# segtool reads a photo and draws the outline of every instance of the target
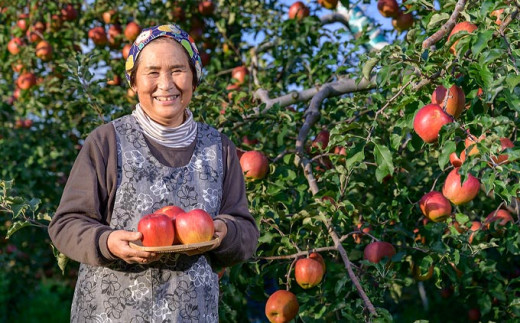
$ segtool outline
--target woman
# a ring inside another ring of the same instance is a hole
[[[256,224],[248,210],[243,176],[233,143],[226,137],[207,125],[195,122],[188,106],[202,75],[201,62],[196,46],[186,32],[174,25],[162,25],[143,30],[133,45],[126,63],[126,76],[132,89],[138,94],[139,101],[133,113],[98,127],[88,137],[74,164],[57,211],[49,227],[49,234],[55,246],[68,257],[81,263],[71,311],[71,321],[152,322],[191,321],[218,322],[218,278],[211,266],[229,266],[247,260],[255,250],[259,234]],[[155,253],[135,250],[129,246],[130,242],[140,240],[142,234],[136,231],[138,221],[143,215],[151,213],[166,205],[179,205],[186,211],[197,208],[205,209],[214,218],[215,232],[222,242],[216,248],[202,255],[166,254],[161,257]]]

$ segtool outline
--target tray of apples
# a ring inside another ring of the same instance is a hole
[[[180,207],[173,205],[169,205],[158,210],[151,214],[144,215],[138,223],[137,230],[142,233],[142,241],[130,242],[131,247],[138,250],[160,253],[183,253],[190,254],[202,253],[211,249],[215,246],[219,244],[219,238],[214,235],[214,226],[212,217],[205,211],[201,209],[196,209],[186,212]]]

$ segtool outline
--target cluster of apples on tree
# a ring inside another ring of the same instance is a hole
[[[377,8],[382,16],[388,18],[392,18],[392,26],[400,33],[411,28],[413,26],[414,20],[412,13],[408,12],[403,12],[396,0],[379,0],[377,4]],[[408,5],[406,6],[409,8],[412,6]]]

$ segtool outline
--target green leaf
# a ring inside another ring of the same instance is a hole
[[[374,152],[375,160],[378,166],[376,170],[376,179],[381,183],[383,179],[386,175],[392,175],[394,171],[394,167],[391,153],[388,147],[376,144],[375,145]]]
[[[433,29],[438,25],[449,19],[450,15],[447,13],[442,13],[438,14],[434,14],[430,20],[427,26],[427,29]]]
[[[6,238],[9,239],[14,233],[23,228],[32,225],[27,221],[17,221],[13,223],[9,228],[6,235]]]
[[[480,53],[483,49],[488,47],[488,42],[492,39],[493,35],[493,30],[487,30],[479,33],[477,39],[475,43],[472,47],[471,49],[474,56],[476,56],[480,54]]]
[[[456,151],[456,143],[453,141],[447,141],[443,147],[440,155],[438,159],[438,162],[440,169],[444,169],[445,165],[449,162],[449,158],[450,154]]]
[[[370,79],[370,77],[372,70],[377,63],[379,62],[379,58],[378,57],[375,57],[371,58],[366,62],[365,63],[362,70],[362,74],[366,79]]]

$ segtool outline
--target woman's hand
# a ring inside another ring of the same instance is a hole
[[[217,219],[215,220],[214,221],[215,234],[219,239],[219,243],[215,245],[213,249],[217,248],[223,240],[227,234],[227,225],[223,220]]]
[[[139,263],[144,264],[153,262],[157,260],[161,257],[161,254],[157,254],[152,252],[142,251],[134,249],[129,246],[129,242],[132,242],[140,240],[142,236],[142,233],[122,230],[117,230],[109,234],[107,244],[109,251],[115,256],[123,260],[128,263]]]

